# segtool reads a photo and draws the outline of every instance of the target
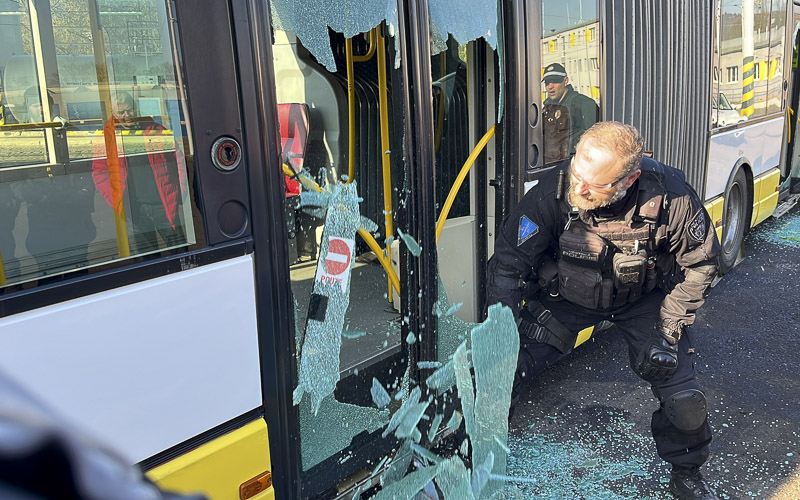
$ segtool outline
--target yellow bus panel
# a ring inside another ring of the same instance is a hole
[[[751,227],[758,224],[770,216],[774,211],[777,206],[779,194],[778,188],[780,180],[780,172],[778,168],[774,168],[754,180],[754,197],[753,216],[751,220]]]
[[[724,198],[720,196],[711,201],[706,203],[705,207],[710,217],[713,224],[714,224],[718,239],[721,241],[722,236],[723,224],[724,202]]]
[[[261,418],[218,438],[147,472],[147,476],[165,490],[183,493],[202,493],[212,500],[229,500],[240,499],[240,486],[271,470],[271,463],[266,422]],[[247,498],[253,500],[274,500],[275,494],[269,478],[267,487]]]

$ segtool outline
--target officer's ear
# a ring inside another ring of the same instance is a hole
[[[638,169],[629,174],[628,176],[624,182],[624,189],[626,189],[630,188],[639,177],[641,175],[641,171],[642,170]]]

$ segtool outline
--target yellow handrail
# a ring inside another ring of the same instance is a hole
[[[370,233],[360,228],[358,232],[374,253],[384,268],[393,288],[397,291],[398,295],[400,295],[400,288],[399,279],[392,268],[390,260],[385,257],[383,251]]]
[[[37,130],[41,130],[51,128],[56,129],[65,127],[66,122],[62,121],[53,121],[51,122],[23,123],[0,125],[0,132],[5,131],[16,131]]]
[[[392,196],[390,150],[388,115],[388,106],[385,41],[382,32],[376,28],[377,34],[378,56],[379,109],[380,115],[382,163],[385,227],[385,242],[393,236],[393,211]],[[389,302],[393,302],[390,288],[389,293]],[[386,245],[387,256],[390,252],[389,246]]]
[[[437,244],[443,228],[443,227],[456,196],[466,176],[477,157],[482,151],[488,142],[494,135],[496,126],[494,124],[480,140],[462,167],[448,195],[437,223],[436,230],[436,238]]]
[[[377,28],[373,28],[369,33],[369,47],[367,53],[363,55],[355,55],[352,59],[356,62],[365,62],[370,60],[374,55],[376,50],[375,39],[375,32]]]
[[[347,87],[348,95],[348,130],[349,134],[348,149],[348,179],[344,182],[347,184],[353,182],[355,171],[355,108],[354,87],[353,54],[352,39],[349,38],[345,40],[346,44]]]
[[[393,269],[389,260],[384,256],[384,252],[370,233],[360,228],[358,232],[370,248],[373,251],[386,272],[390,282],[400,295],[400,290],[399,279]],[[286,175],[294,176],[297,174],[287,165],[283,163],[283,171]],[[309,184],[312,184],[312,188],[320,193],[323,189],[313,181],[309,180]],[[306,184],[301,177],[301,183]]]

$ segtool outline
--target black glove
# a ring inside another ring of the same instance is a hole
[[[677,369],[678,363],[678,341],[680,337],[680,328],[676,331],[666,331],[660,324],[655,327],[650,346],[644,350],[644,359],[641,360],[638,367],[638,371],[640,375],[647,379],[666,379],[672,376]]]

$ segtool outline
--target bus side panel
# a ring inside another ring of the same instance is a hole
[[[724,193],[733,167],[738,163],[740,159],[744,159],[751,167],[754,178],[779,165],[785,117],[779,116],[774,119],[768,120],[718,133],[711,136],[709,150],[709,170],[706,184],[705,199],[709,200]]]
[[[0,365],[32,393],[73,424],[87,430],[136,463],[262,405],[258,351],[253,264],[252,256],[242,256],[230,260],[192,269],[0,319]]]
[[[751,221],[751,227],[760,223],[771,215],[774,211],[778,202],[779,192],[778,188],[780,180],[780,171],[777,167],[754,179],[754,200],[753,213]]]
[[[705,207],[714,225],[718,240],[722,242],[723,220],[724,198],[720,196],[712,201],[705,204]]]
[[[147,476],[165,490],[183,493],[202,493],[211,499],[237,498],[240,484],[258,476],[266,471],[271,471],[271,459],[269,454],[267,426],[265,421],[260,418],[241,428],[224,435],[148,472]],[[273,486],[269,486],[250,498],[254,500],[275,499]]]

